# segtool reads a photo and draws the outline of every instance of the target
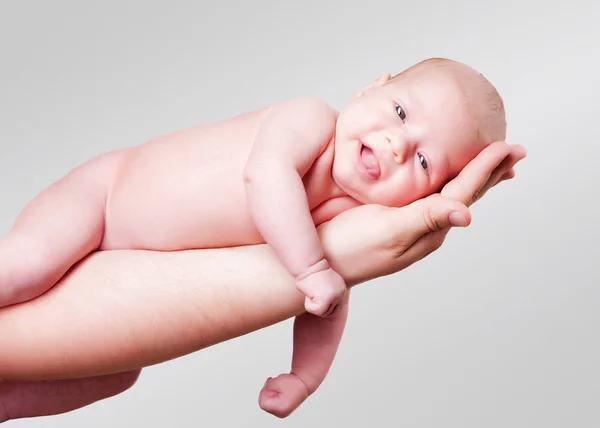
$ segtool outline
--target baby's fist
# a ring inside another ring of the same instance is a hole
[[[327,317],[333,314],[343,301],[347,289],[346,284],[343,278],[329,266],[324,259],[321,263],[321,269],[316,270],[305,275],[300,276],[296,278],[296,287],[306,296],[305,303],[305,307],[306,311],[314,315]]]

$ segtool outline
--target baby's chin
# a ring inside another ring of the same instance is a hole
[[[374,192],[361,192],[355,191],[354,193],[346,192],[350,196],[362,204],[373,204],[385,206],[390,207],[396,207],[403,206],[399,204],[398,196],[396,195],[391,196],[378,194]]]
[[[366,197],[363,192],[353,188],[352,183],[348,184],[344,180],[337,177],[334,170],[332,177],[335,184],[344,194],[348,196],[362,204],[368,204],[373,203],[370,198]]]

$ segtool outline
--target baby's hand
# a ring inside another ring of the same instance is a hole
[[[305,305],[306,311],[314,315],[326,317],[332,315],[342,302],[347,290],[346,284],[343,278],[329,266],[327,261],[324,259],[312,266],[307,273],[296,276],[296,287],[306,296]]]

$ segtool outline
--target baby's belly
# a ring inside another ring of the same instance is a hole
[[[242,144],[223,143],[223,138],[231,138],[235,135],[225,135],[213,144],[198,143],[197,139],[202,136],[210,142],[211,132],[186,131],[190,136],[180,135],[171,143],[162,141],[134,149],[125,159],[107,200],[104,238],[100,250],[137,249],[164,251],[223,247],[263,243],[262,238],[254,226],[247,206],[242,173],[249,148]]]
[[[247,210],[238,202],[243,198],[230,192],[219,195],[213,194],[210,187],[197,191],[178,189],[169,189],[165,188],[155,187],[155,192],[149,193],[142,191],[133,197],[121,198],[117,195],[107,212],[106,228],[101,249],[105,250],[128,249],[138,249],[162,251],[172,251],[190,249],[213,248],[261,243],[263,240],[254,227]],[[227,193],[227,199],[221,197]]]
[[[229,247],[264,243],[251,218],[246,198],[243,173],[262,110],[217,123],[175,132],[131,149],[125,153],[117,176],[109,194],[105,210],[105,231],[100,250],[135,249],[162,251]],[[329,219],[356,203],[342,198],[325,203],[324,189],[329,188],[322,182],[330,177],[330,162],[321,157],[321,165],[312,171],[316,184],[307,188],[308,197],[314,221],[318,224]]]

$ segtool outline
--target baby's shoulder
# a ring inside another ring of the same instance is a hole
[[[328,103],[321,99],[316,97],[310,96],[297,96],[288,99],[282,102],[274,105],[288,105],[305,110],[307,112],[317,112],[329,114],[333,113],[337,114],[336,110],[331,107]]]
[[[323,125],[331,127],[335,126],[339,113],[327,103],[319,98],[308,96],[298,96],[273,105],[269,109],[269,114],[265,117],[291,124],[301,124],[305,126]]]

